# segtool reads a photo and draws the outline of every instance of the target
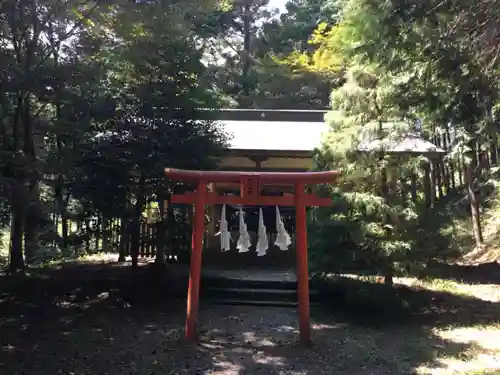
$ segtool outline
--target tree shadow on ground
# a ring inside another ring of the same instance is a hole
[[[429,265],[423,274],[423,276],[454,280],[457,281],[472,284],[500,284],[500,263],[495,261],[476,265],[462,265],[456,264],[434,263]]]
[[[313,287],[320,291],[318,298],[323,309],[332,313],[350,322],[361,326],[382,327],[403,325],[408,326],[424,326],[443,327],[455,324],[466,326],[500,322],[500,304],[464,295],[455,294],[448,292],[428,290],[421,287],[410,287],[403,285],[399,285],[389,288],[382,284],[367,282],[350,278],[340,277],[331,281],[313,280]]]
[[[166,285],[160,275],[145,267],[133,274],[128,267],[88,266],[42,271],[20,279],[1,277],[0,317],[1,332],[0,373],[11,374],[181,374],[256,374],[413,374],[419,366],[442,367],[439,357],[462,357],[478,344],[455,342],[439,337],[432,328],[456,324],[462,325],[490,324],[500,318],[500,306],[485,301],[442,293],[406,289],[397,292],[407,300],[412,301],[406,315],[395,308],[383,310],[370,303],[371,309],[349,293],[324,292],[323,305],[312,310],[313,348],[306,349],[297,343],[297,310],[290,308],[211,305],[203,300],[200,313],[199,344],[189,344],[183,338],[184,300],[171,297],[172,280]],[[370,289],[369,294],[384,299],[383,289]],[[365,285],[357,284],[359,290]]]

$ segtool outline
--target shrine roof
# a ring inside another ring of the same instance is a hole
[[[357,146],[358,151],[366,152],[379,151],[383,151],[393,154],[405,154],[428,155],[440,155],[446,153],[443,149],[424,139],[419,132],[415,132],[412,124],[402,121],[385,122],[382,127],[387,134],[383,140],[379,139],[374,129],[378,128],[378,123],[372,122],[365,125],[363,130],[359,136],[360,143]]]
[[[217,121],[225,132],[232,138],[229,143],[231,149],[252,150],[312,151],[321,144],[322,135],[327,129],[327,125],[323,122],[272,121],[240,121],[220,120]]]

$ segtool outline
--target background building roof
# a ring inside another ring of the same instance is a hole
[[[323,122],[261,121],[217,121],[231,137],[230,144],[230,149],[254,150],[312,151],[321,144],[322,135],[327,129],[327,125]]]
[[[228,108],[215,110],[213,109],[201,109],[200,114],[208,119],[215,119],[223,121],[275,121],[279,122],[283,121],[290,122],[323,122],[328,109],[318,110],[310,110],[258,109],[240,109]]]
[[[360,142],[357,147],[358,151],[370,152],[373,151],[383,151],[396,154],[400,153],[419,154],[445,154],[444,150],[432,143],[424,139],[419,132],[414,130],[414,125],[410,123],[402,121],[387,122],[382,125],[384,130],[388,133],[381,141],[373,129],[378,128],[378,124],[374,122],[365,125],[365,130],[360,135]]]

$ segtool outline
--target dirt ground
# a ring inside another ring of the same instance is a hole
[[[7,281],[6,277],[0,279],[4,290],[0,296],[0,374],[16,375],[61,374],[84,375],[116,374],[243,375],[285,374],[294,375],[348,374],[358,375],[415,374],[449,375],[454,374],[500,374],[500,307],[497,303],[472,296],[456,295],[434,296],[436,320],[424,319],[396,325],[371,326],[350,323],[348,315],[317,309],[312,310],[314,347],[307,349],[298,344],[297,312],[294,308],[201,305],[199,330],[201,339],[196,345],[183,340],[184,300],[172,299],[164,292],[152,292],[142,283],[122,282],[119,277],[103,277],[105,270],[99,276],[83,268],[78,271],[58,272],[46,271],[27,280]]]

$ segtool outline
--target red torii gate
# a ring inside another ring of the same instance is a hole
[[[195,218],[194,222],[187,302],[187,314],[185,326],[185,334],[187,339],[194,340],[197,336],[196,327],[199,304],[199,292],[201,272],[205,209],[205,204],[259,205],[296,206],[296,249],[300,338],[302,343],[307,345],[311,343],[310,330],[309,287],[306,217],[306,206],[331,206],[331,199],[305,193],[305,186],[311,184],[334,183],[338,175],[337,171],[315,172],[250,172],[216,171],[197,171],[166,168],[165,173],[166,177],[172,180],[193,183],[197,185],[196,191],[182,194],[174,194],[171,199],[171,203],[190,204],[195,204]],[[261,186],[267,184],[289,184],[294,185],[294,196],[261,196]],[[240,196],[221,196],[214,192],[207,192],[208,183],[231,183],[240,185]]]

